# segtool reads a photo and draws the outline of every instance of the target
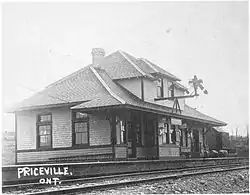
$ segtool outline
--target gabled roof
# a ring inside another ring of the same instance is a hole
[[[170,115],[181,118],[187,118],[192,120],[197,121],[203,122],[215,125],[225,125],[227,124],[223,122],[206,115],[186,105],[185,105],[184,109],[181,114],[178,114],[172,113],[172,108],[170,108],[156,104],[146,102],[142,100],[117,83],[115,83],[103,69],[95,68],[95,69],[106,85],[108,85],[110,91],[114,93],[124,101],[123,107],[124,106],[125,107],[137,109],[141,109],[153,112]],[[94,109],[100,107],[111,106],[120,106],[123,104],[117,104],[117,100],[113,99],[110,94],[110,96],[105,96],[105,98],[101,98],[97,100],[95,98],[93,101],[85,102],[87,103],[84,102],[78,105],[71,107],[71,109]],[[106,99],[110,100],[107,105],[106,103]],[[112,101],[113,103],[110,102]]]
[[[105,57],[105,58],[102,63],[102,66],[110,76],[113,80],[126,79],[134,78],[135,77],[146,77],[150,79],[157,79],[153,76],[158,75],[164,76],[168,78],[173,81],[176,87],[183,90],[187,90],[187,88],[181,84],[176,81],[181,81],[179,78],[163,69],[146,59],[142,58],[137,58],[123,51],[119,50],[119,51],[113,53]]]
[[[153,74],[158,73],[163,75],[175,81],[179,81],[181,80],[172,74],[161,68],[148,60],[141,58],[137,58],[123,51],[119,50],[119,51],[113,53],[105,57],[103,64],[104,69],[105,69],[112,79],[125,79],[129,78],[145,76],[149,78],[154,78],[150,75]]]
[[[146,63],[153,71],[150,72],[153,73],[159,73],[168,77],[176,81],[181,81],[181,79],[180,79],[174,75],[168,72],[155,64],[148,60],[143,58],[142,58],[139,60],[143,63],[143,67],[144,67]]]
[[[115,80],[118,79],[124,79],[138,77],[143,77],[154,78],[149,74],[144,72],[135,64],[128,58],[127,57],[125,53],[121,51],[117,51],[113,53],[105,57],[105,58],[102,63],[102,66],[110,76],[111,78]]]
[[[172,74],[163,69],[146,59],[142,58],[137,58],[125,52],[123,52],[129,60],[135,64],[144,72],[148,74],[159,73],[164,75],[174,80],[179,81],[181,80]]]
[[[75,102],[82,102],[92,100],[93,98],[108,95],[107,91],[95,76],[93,72],[91,71],[90,66],[86,66],[88,67],[83,68],[76,72],[50,85],[41,91],[35,94],[29,98],[21,102],[16,108],[28,108],[44,106],[61,104],[65,104]]]
[[[148,66],[142,70],[139,70],[141,63],[138,67],[138,59],[132,58],[129,54],[119,51],[106,57],[105,62],[98,67],[93,65],[89,65],[66,77],[50,85],[40,92],[25,100],[19,104],[15,111],[29,109],[48,107],[64,106],[66,105],[71,106],[71,109],[90,109],[106,107],[113,107],[117,106],[143,110],[149,112],[154,112],[160,114],[164,114],[181,118],[184,118],[211,124],[216,126],[225,125],[225,123],[204,114],[186,105],[185,106],[181,114],[172,113],[172,108],[144,101],[139,98],[117,83],[115,79],[120,79],[130,77],[140,77],[142,76],[150,78],[151,77]]]

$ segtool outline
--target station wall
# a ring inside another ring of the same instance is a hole
[[[105,117],[105,113],[99,113],[94,115],[90,115],[89,124],[89,149],[81,148],[77,149],[72,146],[72,130],[71,111],[69,107],[65,107],[63,108],[43,109],[31,111],[24,111],[16,113],[17,122],[16,126],[17,134],[17,163],[22,162],[45,161],[55,158],[63,157],[76,156],[91,155],[108,154],[112,153],[111,146],[111,128],[109,122]],[[44,113],[52,113],[52,148],[48,149],[45,151],[37,148],[37,134],[36,121],[37,115]]]

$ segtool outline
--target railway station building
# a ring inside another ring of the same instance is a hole
[[[96,47],[92,52],[93,63],[48,86],[38,93],[22,102],[11,111],[15,114],[16,140],[16,163],[61,162],[74,161],[72,162],[116,160],[151,159],[170,159],[188,157],[198,157],[203,156],[205,145],[205,132],[214,127],[227,125],[225,123],[204,114],[185,104],[185,99],[179,99],[180,111],[173,109],[173,100],[167,100],[155,101],[156,98],[170,96],[172,92],[176,95],[184,95],[187,88],[180,84],[180,79],[145,58],[137,58],[120,50],[105,56],[105,50]],[[170,83],[174,83],[174,89],[170,88]]]

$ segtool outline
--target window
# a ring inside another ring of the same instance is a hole
[[[175,132],[175,137],[176,135],[175,141],[179,143],[180,143],[181,132],[179,126],[180,125],[176,125]]]
[[[169,82],[169,83],[168,87],[169,85],[168,90],[168,97],[174,97],[174,84],[171,82]]]
[[[186,129],[185,134],[186,143],[186,147],[188,147],[188,129]]]
[[[170,136],[171,138],[170,139],[171,143],[175,144],[176,142],[176,132],[175,125],[171,125]]]
[[[166,137],[166,144],[169,144],[169,124],[165,123],[166,127],[165,131]]]
[[[83,144],[88,144],[88,126],[87,122],[79,122],[75,123],[75,143],[76,145]]]
[[[137,145],[141,145],[141,127],[139,123],[137,123],[135,127],[136,127],[136,143]]]
[[[161,78],[157,80],[157,97],[164,97],[163,83],[163,79]]]
[[[184,146],[184,142],[183,144],[184,140],[183,142],[184,137],[184,133],[182,129],[180,131],[181,135],[180,136],[180,146]]]
[[[121,132],[120,136],[121,134],[120,141],[122,143],[126,143],[126,135],[125,122],[126,121],[122,120],[120,122],[120,134]]]
[[[159,145],[166,144],[175,144],[179,145],[184,146],[184,132],[181,131],[178,125],[171,125],[167,123],[163,123],[165,124],[161,127],[159,127]]]
[[[119,119],[120,120],[118,116],[116,116],[116,144],[120,144],[121,134],[120,123]]]
[[[75,112],[73,116],[73,143],[76,147],[77,146],[89,145],[89,121],[88,114],[81,112]]]
[[[37,120],[37,132],[38,134],[37,139],[38,137],[37,143],[37,147],[40,148],[51,148],[52,146],[52,115],[50,114],[44,114],[42,115],[38,115]]]
[[[164,123],[164,126],[160,128],[160,131],[159,144],[169,144],[169,127],[168,123]]]

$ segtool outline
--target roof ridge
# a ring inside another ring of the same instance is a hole
[[[95,69],[95,68],[91,66],[90,68],[91,70],[94,74],[104,87],[110,94],[112,96],[116,99],[123,104],[127,103],[126,102],[112,91],[111,89],[107,84],[101,77]]]
[[[135,64],[135,63],[130,60],[122,50],[118,50],[121,55],[131,64],[134,68],[144,76],[148,75]]]

